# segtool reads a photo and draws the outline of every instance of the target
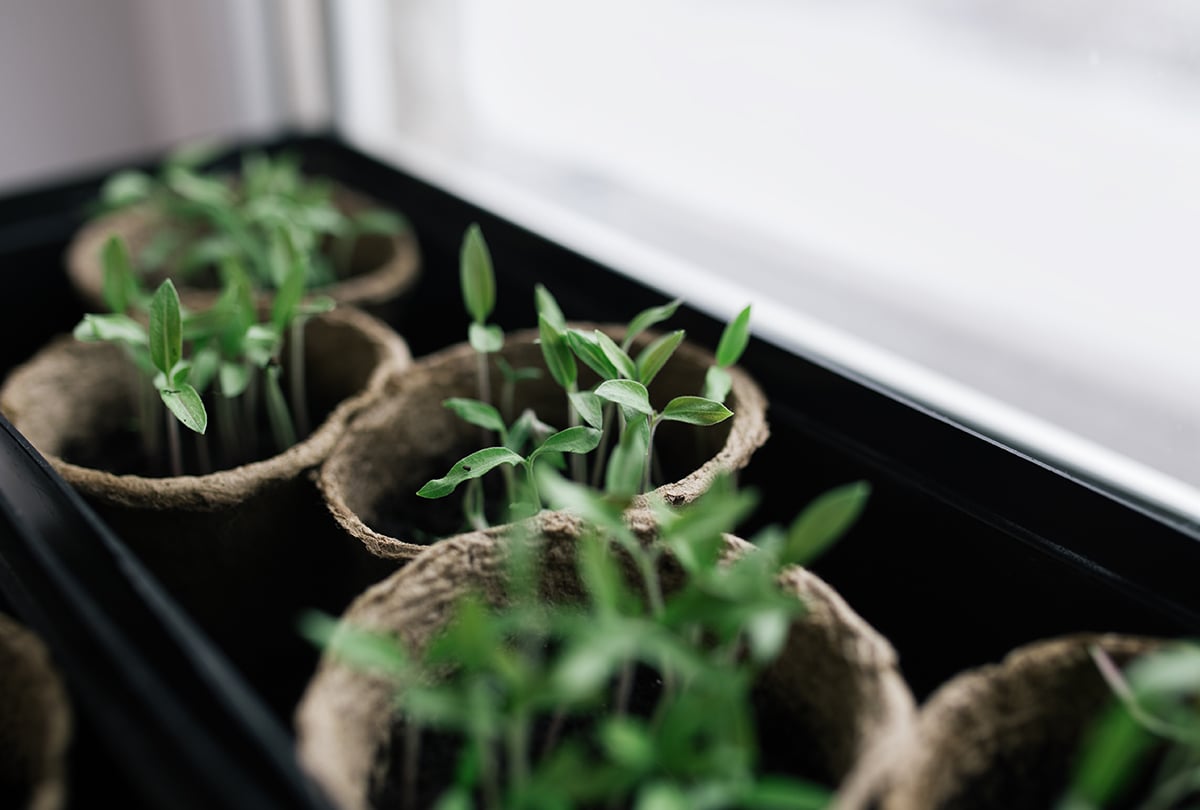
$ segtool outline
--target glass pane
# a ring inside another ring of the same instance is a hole
[[[755,300],[759,327],[778,341],[845,363],[1002,439],[1200,517],[1200,323],[1193,313],[1200,294],[1200,46],[1200,5],[1182,0],[873,1],[869,0],[612,0],[601,5],[527,0],[394,1],[387,7],[390,60],[371,71],[395,109],[348,105],[345,123],[352,136],[527,217],[531,225],[727,316],[743,300]],[[362,89],[363,68],[347,64],[341,76]]]

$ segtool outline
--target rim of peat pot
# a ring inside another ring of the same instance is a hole
[[[410,560],[438,539],[463,532],[462,524],[446,522],[460,514],[445,516],[445,529],[429,532],[430,542],[418,542],[407,519],[440,508],[414,494],[425,482],[442,475],[465,454],[482,448],[479,431],[443,407],[444,398],[476,396],[476,352],[465,341],[418,359],[408,370],[389,381],[384,397],[358,415],[322,466],[317,480],[327,506],[340,525],[376,555],[385,559]],[[733,384],[726,403],[735,414],[725,423],[709,427],[663,423],[654,445],[661,450],[690,441],[700,449],[690,452],[696,457],[674,481],[656,487],[652,493],[673,505],[688,503],[704,493],[719,473],[740,471],[769,436],[764,392],[743,369],[728,368]],[[540,414],[565,414],[565,394],[546,373],[536,330],[521,330],[509,334],[500,353],[513,368],[533,366],[542,370],[542,379],[520,384],[527,386],[506,420],[511,421],[525,404]],[[716,361],[709,352],[685,340],[650,387],[658,408],[672,395],[700,393],[706,369]],[[599,329],[619,337],[625,327],[576,322],[570,328]],[[643,346],[658,336],[652,331],[641,334],[633,346]],[[500,379],[494,355],[489,355],[493,380]],[[591,372],[581,365],[580,374]]]
[[[73,733],[73,715],[67,691],[44,643],[28,629],[5,614],[0,613],[0,757],[0,805],[25,807],[29,810],[57,810],[65,805],[67,797],[68,752]]]
[[[1035,641],[1012,650],[999,662],[963,671],[939,687],[919,709],[913,743],[893,753],[892,759],[867,777],[862,791],[879,810],[945,810],[949,808],[995,809],[1052,807],[1068,785],[1072,765],[1088,728],[1115,696],[1088,651],[1095,645],[1121,666],[1163,644],[1161,639],[1115,634],[1082,633]]]
[[[806,570],[792,566],[780,576],[784,590],[802,599],[808,609],[792,623],[782,655],[759,676],[757,691],[768,704],[758,712],[760,738],[769,731],[788,741],[788,750],[772,752],[771,762],[801,758],[792,748],[798,723],[816,744],[809,763],[837,782],[852,772],[857,762],[882,745],[906,737],[915,713],[914,700],[898,669],[896,653],[889,643],[862,619],[831,586]],[[371,807],[392,742],[399,739],[394,709],[397,684],[379,673],[353,668],[326,651],[294,714],[299,761],[342,810],[364,810]],[[504,599],[506,526],[452,537],[432,546],[403,568],[363,592],[342,615],[343,621],[358,629],[395,634],[411,649],[421,649],[449,620],[454,602],[473,589],[488,601]],[[524,525],[540,538],[542,598],[565,601],[585,598],[574,559],[582,523],[564,512],[542,512]],[[654,517],[648,509],[627,512],[627,519],[643,541],[655,533]],[[683,572],[669,556],[660,557],[666,591],[678,586]],[[726,534],[726,555],[756,553],[754,545]]]
[[[397,234],[363,234],[355,245],[352,272],[330,284],[309,290],[310,294],[326,295],[339,303],[368,308],[378,307],[399,298],[414,285],[420,273],[421,255],[415,233],[410,224]],[[66,251],[67,273],[72,285],[87,307],[94,311],[104,311],[102,251],[104,244],[113,235],[123,237],[133,256],[146,244],[165,220],[146,203],[140,203],[87,222],[73,237]],[[217,299],[221,290],[195,286],[173,274],[183,307],[194,310],[208,309]],[[334,193],[335,202],[342,211],[349,212],[381,206],[366,196],[337,184]],[[260,291],[260,302],[272,298],[271,291]]]
[[[336,402],[321,423],[306,437],[288,449],[265,458],[205,474],[156,477],[134,474],[119,474],[66,460],[63,455],[91,424],[98,422],[120,429],[101,414],[80,425],[74,417],[81,409],[70,397],[71,388],[102,384],[109,370],[127,362],[119,347],[110,344],[82,343],[67,335],[56,339],[11,373],[0,390],[0,409],[67,482],[85,493],[127,506],[143,505],[158,509],[217,510],[246,500],[278,479],[292,477],[321,463],[354,415],[381,394],[387,381],[412,362],[405,340],[381,320],[351,306],[340,306],[311,318],[305,326],[307,336],[324,330],[354,335],[357,357],[335,354],[323,358],[332,369],[341,364],[348,379],[359,373],[366,381]],[[81,406],[93,412],[116,407],[126,391],[113,391],[103,400]],[[320,342],[306,336],[307,366],[313,366],[313,354],[321,352]],[[318,382],[314,379],[309,386],[310,398]],[[88,378],[79,381],[76,372]],[[361,375],[364,365],[370,370]]]

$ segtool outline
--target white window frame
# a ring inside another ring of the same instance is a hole
[[[732,316],[745,300],[755,300],[754,331],[776,345],[844,370],[1048,466],[1147,501],[1192,521],[1200,521],[1200,489],[1024,411],[837,327],[748,290],[741,283],[568,208],[548,196],[462,158],[463,134],[470,132],[470,114],[464,99],[453,94],[433,94],[430,87],[454,87],[454,76],[429,74],[434,61],[423,57],[424,48],[446,54],[461,46],[452,34],[459,0],[357,0],[329,5],[336,128],[350,144],[575,250],[669,294],[684,294],[691,305],[722,321]]]

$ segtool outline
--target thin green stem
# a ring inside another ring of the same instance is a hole
[[[218,388],[215,400],[216,421],[222,452],[225,457],[226,465],[231,468],[237,466],[240,460],[238,436],[237,412],[230,398],[224,394],[218,379]]]
[[[479,400],[488,404],[492,404],[492,398],[488,357],[485,353],[476,352],[478,396]],[[487,428],[480,428],[481,443],[486,446],[489,440]]]
[[[611,402],[604,407],[602,433],[592,474],[591,485],[593,489],[599,490],[603,482],[609,446],[612,440],[613,414],[614,406]]]
[[[246,432],[239,443],[244,447],[250,447],[255,448],[254,453],[259,452],[259,447],[255,443],[258,437],[256,428],[257,422],[259,393],[261,383],[256,368],[247,361],[247,369],[248,381],[246,389],[241,396],[243,415],[241,426]]]
[[[289,328],[289,362],[288,373],[290,377],[290,391],[292,412],[295,416],[296,432],[300,437],[307,437],[310,431],[310,421],[306,395],[305,354],[305,318],[295,317]]]
[[[540,493],[535,478],[533,466],[535,461],[535,457],[532,453],[523,463],[530,495],[530,502],[533,506],[534,512],[540,511],[543,505],[540,497]]]
[[[282,453],[291,447],[296,443],[296,433],[279,380],[279,366],[269,366],[265,374],[265,386],[266,402],[269,420],[278,451]]]
[[[510,789],[518,793],[522,791],[529,777],[529,719],[526,712],[519,712],[508,725],[506,732],[508,777]]]
[[[651,474],[655,433],[660,420],[657,413],[650,419],[649,436],[646,452],[643,474],[642,493],[648,492],[651,488]]]
[[[584,457],[580,454],[571,454],[570,464],[572,480],[578,483],[584,483],[587,479]],[[568,399],[567,409],[568,413],[568,427],[573,428],[581,425],[580,416]],[[578,392],[577,384],[573,382],[568,388],[568,394],[573,394]]]
[[[502,806],[500,785],[493,748],[493,744],[491,740],[485,738],[476,740],[485,805],[490,810],[501,810]]]

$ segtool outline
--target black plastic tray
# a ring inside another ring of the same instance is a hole
[[[832,485],[864,478],[874,486],[867,512],[850,535],[817,564],[816,570],[897,647],[905,675],[919,698],[962,668],[994,660],[1016,645],[1063,632],[1086,630],[1193,636],[1200,627],[1200,590],[1193,587],[1200,551],[1198,527],[1023,456],[854,376],[755,339],[742,362],[769,394],[772,436],[744,474],[743,482],[760,490],[763,501],[747,532],[764,523],[788,521],[802,502]],[[291,756],[290,718],[267,683],[250,684],[11,426],[0,420],[0,604],[43,634],[66,673],[81,725],[73,758],[73,806],[91,806],[104,797],[146,807],[322,807]],[[460,237],[470,221],[483,224],[498,272],[498,322],[512,329],[533,323],[532,285],[546,282],[571,318],[614,321],[687,290],[655,291],[327,137],[303,137],[253,145],[295,150],[311,172],[326,174],[395,206],[411,219],[420,239],[426,269],[418,287],[391,319],[418,356],[462,339],[465,332],[456,271]],[[4,277],[0,375],[27,357],[52,335],[69,330],[82,314],[62,271],[62,253],[102,180],[100,175],[0,199],[0,271]],[[722,325],[686,306],[673,321],[703,344],[714,345]]]

